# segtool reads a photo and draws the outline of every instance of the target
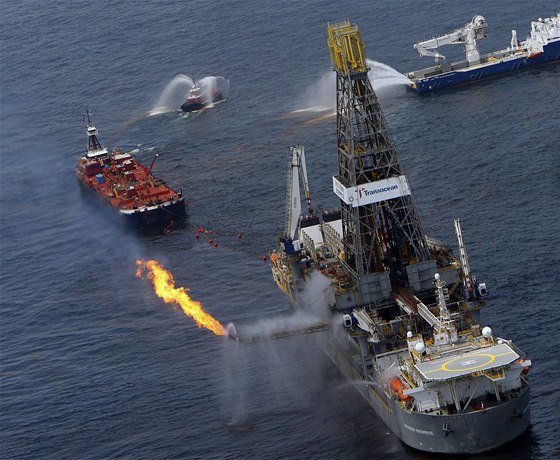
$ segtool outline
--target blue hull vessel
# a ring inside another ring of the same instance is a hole
[[[460,29],[440,37],[418,43],[414,46],[422,56],[434,56],[437,62],[445,57],[438,52],[433,50],[445,44],[464,44],[467,54],[466,59],[455,63],[442,63],[432,67],[408,73],[406,77],[410,79],[412,83],[407,88],[418,93],[426,93],[444,88],[473,82],[495,75],[517,70],[525,67],[560,61],[560,12],[557,16],[532,22],[531,35],[522,43],[518,43],[515,31],[512,31],[512,39],[510,48],[480,56],[476,46],[476,39],[485,37],[483,30],[486,24],[481,16],[475,16],[472,22]]]

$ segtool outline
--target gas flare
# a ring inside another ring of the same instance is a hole
[[[150,260],[146,261],[139,259],[136,261],[137,267],[136,276],[142,278],[145,270],[147,278],[151,280],[156,294],[167,303],[171,304],[175,303],[179,305],[186,315],[194,319],[200,329],[203,327],[211,331],[215,334],[221,336],[227,335],[225,328],[214,318],[203,310],[200,302],[191,299],[187,293],[188,289],[182,287],[176,288],[174,279],[172,274],[166,270],[155,260]]]

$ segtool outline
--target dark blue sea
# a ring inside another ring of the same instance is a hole
[[[337,206],[330,176],[337,173],[336,124],[332,112],[312,108],[334,102],[334,82],[327,45],[327,23],[349,19],[359,25],[372,67],[371,75],[408,177],[426,234],[455,245],[453,218],[460,217],[472,268],[479,281],[487,283],[491,295],[482,317],[498,336],[512,339],[532,360],[532,428],[520,439],[478,459],[557,459],[560,451],[559,422],[560,236],[560,66],[555,63],[422,98],[406,92],[398,74],[432,65],[411,47],[417,41],[463,26],[477,13],[486,17],[488,38],[479,44],[483,53],[508,47],[512,28],[524,40],[532,20],[557,13],[558,6],[549,1],[354,1],[130,1],[2,1],[0,57],[0,261],[0,458],[5,459],[187,458],[192,459],[426,459],[433,457],[409,449],[393,436],[321,352],[320,334],[241,346],[199,327],[181,311],[156,297],[148,281],[135,277],[136,259],[156,259],[174,274],[177,283],[225,325],[230,321],[249,329],[289,314],[290,306],[274,283],[267,263],[262,260],[283,230],[289,146],[297,143],[305,145],[313,202],[324,209]],[[83,110],[89,106],[106,147],[134,150],[138,160],[147,165],[159,153],[153,172],[188,196],[188,222],[166,233],[134,233],[123,228],[96,202],[82,197],[72,171],[86,144]],[[175,111],[153,114],[164,95],[175,108],[183,102],[179,76],[222,76],[230,82],[226,101],[190,117]],[[210,231],[218,247],[194,236],[198,225]],[[447,48],[449,58],[459,58],[462,49]]]

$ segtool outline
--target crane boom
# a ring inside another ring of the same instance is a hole
[[[307,205],[307,210],[310,216],[313,214],[313,211],[311,203],[310,193],[308,180],[306,168],[305,151],[304,146],[297,146],[293,148],[299,156],[300,167],[300,171],[304,189],[305,197]]]
[[[310,193],[306,169],[305,152],[303,146],[297,145],[290,148],[292,156],[289,167],[288,178],[288,192],[286,206],[286,213],[287,217],[286,228],[286,236],[292,239],[296,238],[296,234],[301,213],[301,197],[299,183],[300,174],[302,181],[309,215],[313,214],[311,203]]]
[[[478,62],[480,58],[476,41],[486,37],[485,30],[487,24],[483,16],[475,15],[472,20],[463,27],[443,35],[431,39],[416,43],[414,47],[421,56],[429,56],[434,57],[437,63],[440,59],[445,60],[445,56],[436,51],[439,47],[447,45],[462,44],[465,46],[466,58],[469,64]]]
[[[469,297],[473,294],[473,279],[471,273],[470,267],[466,250],[463,239],[462,231],[460,221],[459,219],[454,219],[454,223],[458,242],[459,246],[460,255],[464,278],[464,285],[466,290]]]

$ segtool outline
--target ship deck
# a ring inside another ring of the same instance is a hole
[[[444,357],[416,364],[415,367],[427,381],[442,380],[448,380],[472,374],[474,372],[481,372],[507,365],[519,358],[519,355],[508,345],[504,343],[486,348],[476,350],[459,355]]]
[[[515,59],[519,57],[523,57],[527,54],[525,49],[514,50],[506,49],[485,54],[480,57],[480,62],[476,64],[471,64],[465,59],[450,63],[444,63],[434,66],[410,72],[405,75],[412,80],[427,78],[445,74],[452,72],[460,72],[487,67],[495,64],[503,60]]]

